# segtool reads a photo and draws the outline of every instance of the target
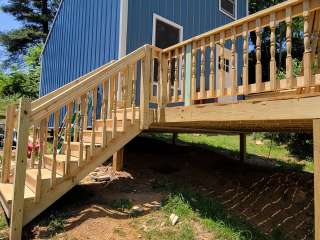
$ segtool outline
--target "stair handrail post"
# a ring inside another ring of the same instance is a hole
[[[145,49],[145,56],[141,61],[141,79],[140,100],[140,128],[143,129],[147,129],[149,128],[150,120],[150,115],[149,117],[150,111],[149,112],[150,105],[149,107],[150,101],[150,97],[151,75],[151,70],[152,52],[152,48],[146,44]]]
[[[29,130],[30,123],[31,103],[30,99],[21,98],[19,104],[17,120],[17,133],[16,164],[14,178],[14,183],[12,200],[10,224],[10,239],[15,240],[21,239],[23,223],[24,197],[25,181],[26,177],[27,159],[27,150]]]
[[[167,104],[167,100],[168,98],[167,94],[168,74],[168,54],[166,53],[161,53],[160,56],[159,66],[160,70],[158,85],[159,91],[158,91],[160,95],[158,99],[159,99],[158,106],[158,120],[159,122],[163,122],[165,117],[164,114],[164,110]]]
[[[11,162],[12,158],[12,145],[13,141],[14,125],[15,121],[16,105],[12,104],[7,106],[6,112],[5,131],[5,135],[3,149],[2,171],[1,178],[1,182],[4,183],[9,183],[10,179]]]

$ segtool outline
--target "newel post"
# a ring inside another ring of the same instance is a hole
[[[17,120],[17,145],[16,152],[16,166],[14,176],[14,185],[12,203],[11,209],[10,238],[12,240],[16,240],[21,239],[23,223],[24,196],[25,183],[27,162],[27,149],[29,130],[30,121],[31,103],[29,99],[21,99],[19,105]]]
[[[150,104],[151,76],[151,68],[152,54],[152,50],[149,46],[145,46],[145,56],[141,61],[141,79],[140,100],[140,128],[143,129],[148,129],[150,122],[150,114],[149,107],[150,109],[149,102]]]

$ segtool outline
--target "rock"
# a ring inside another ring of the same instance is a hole
[[[92,175],[91,178],[96,181],[99,182],[109,181],[110,180],[110,176],[105,175],[101,176]]]
[[[264,144],[263,141],[259,140],[256,140],[255,143],[257,145],[263,145]]]
[[[306,193],[301,190],[298,190],[296,194],[295,195],[294,200],[293,198],[294,203],[298,204],[302,203],[306,201]]]
[[[173,214],[171,214],[170,217],[170,221],[173,226],[176,225],[179,219],[179,217],[177,215]]]

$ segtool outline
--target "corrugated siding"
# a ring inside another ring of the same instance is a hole
[[[119,26],[120,4],[120,0],[64,0],[62,4],[42,56],[42,66],[40,94],[42,96],[108,62],[113,59],[117,59],[118,55],[119,33]]]
[[[129,10],[128,15],[127,46],[127,52],[130,52],[144,44],[152,42],[153,12],[172,21],[184,27],[184,34],[183,38],[187,39],[228,23],[234,20],[219,11],[219,0],[129,0],[128,7]],[[246,14],[246,0],[237,0],[237,17],[242,19]]]

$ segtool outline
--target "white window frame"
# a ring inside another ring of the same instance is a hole
[[[238,19],[237,18],[237,0],[234,0],[234,14],[235,14],[234,16],[232,15],[228,12],[223,9],[222,10],[221,3],[222,0],[219,0],[219,11],[226,15],[234,20]],[[225,0],[227,1],[229,0]]]
[[[156,46],[155,45],[156,37],[156,24],[157,20],[159,20],[178,29],[179,29],[179,42],[182,42],[183,40],[183,26],[180,25],[170,20],[159,15],[155,13],[153,13],[153,21],[152,40],[152,45]],[[179,90],[181,90],[181,75],[182,69],[180,64],[179,65]],[[158,86],[158,82],[155,82],[153,79],[153,86]],[[153,72],[154,67],[152,67],[152,76],[154,75]],[[181,62],[182,59],[180,59],[180,63]]]

